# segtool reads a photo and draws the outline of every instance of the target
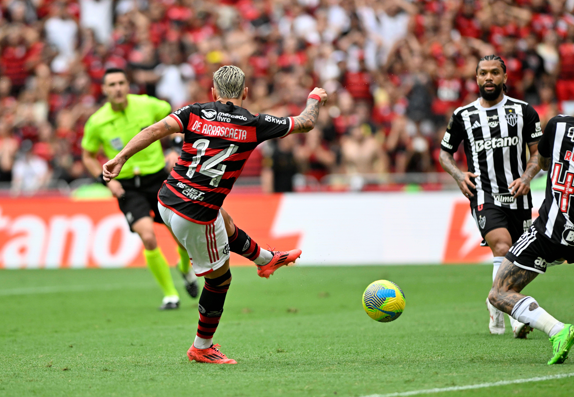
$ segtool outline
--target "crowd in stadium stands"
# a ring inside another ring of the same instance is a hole
[[[249,98],[245,105],[252,113],[264,112],[279,116],[296,115],[303,109],[309,91],[316,86],[324,87],[330,95],[317,127],[305,136],[295,135],[261,147],[251,158],[243,174],[262,177],[264,190],[291,191],[293,174],[299,173],[320,181],[330,174],[378,174],[441,171],[438,161],[439,143],[452,110],[477,98],[475,71],[480,56],[495,53],[503,57],[508,69],[508,95],[528,101],[538,112],[543,124],[558,112],[574,114],[574,0],[467,1],[463,0],[219,0],[1,0],[0,21],[0,182],[10,182],[15,191],[32,191],[55,179],[70,181],[88,176],[81,162],[81,140],[85,121],[103,102],[100,84],[105,68],[124,67],[132,84],[132,93],[153,95],[169,101],[174,109],[191,102],[209,102],[213,73],[221,64],[236,64],[248,75]],[[459,151],[458,162],[464,163],[464,153]]]

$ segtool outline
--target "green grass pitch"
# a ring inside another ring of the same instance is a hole
[[[290,267],[281,269],[269,280],[257,278],[255,268],[233,268],[233,278],[221,324],[215,338],[224,353],[238,361],[238,365],[208,365],[189,362],[185,354],[194,338],[197,321],[197,302],[182,294],[182,307],[176,312],[158,312],[161,295],[147,269],[89,270],[29,270],[0,272],[0,396],[353,396],[378,395],[574,373],[574,354],[563,365],[547,366],[552,349],[545,335],[536,331],[526,340],[513,340],[509,325],[505,336],[491,336],[488,332],[485,299],[489,289],[492,266],[463,266]],[[574,266],[551,267],[546,275],[540,276],[525,290],[555,317],[568,322],[574,322]],[[361,296],[366,286],[377,278],[395,281],[407,295],[406,310],[397,321],[385,324],[372,321],[362,309]],[[450,396],[574,396],[574,377],[537,382],[431,394]],[[175,279],[181,292],[181,279]]]

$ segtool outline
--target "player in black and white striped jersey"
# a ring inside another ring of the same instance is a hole
[[[456,109],[450,120],[441,144],[440,161],[442,166],[456,181],[463,194],[469,199],[472,212],[483,238],[493,253],[493,279],[510,247],[531,224],[532,199],[530,193],[530,181],[539,172],[537,146],[542,133],[538,114],[528,103],[504,95],[507,78],[505,63],[499,56],[490,55],[482,58],[477,65],[476,75],[481,97],[467,106]],[[492,334],[503,334],[505,330],[503,313],[492,306],[487,299],[486,303],[490,313],[489,329]],[[462,172],[457,166],[453,156],[463,141],[469,172]],[[524,338],[531,329],[510,319],[515,338]],[[527,149],[531,155],[527,161]]]
[[[574,261],[574,177],[574,117],[561,115],[551,119],[547,124],[544,135],[539,144],[539,164],[542,169],[548,170],[545,199],[539,211],[539,216],[532,225],[511,248],[503,262],[495,279],[488,300],[496,307],[529,326],[547,333],[553,345],[553,356],[547,364],[558,364],[564,362],[574,342],[574,326],[558,321],[539,306],[535,299],[520,293],[537,275],[545,273],[547,266]]]

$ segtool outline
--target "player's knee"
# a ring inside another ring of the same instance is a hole
[[[153,231],[149,231],[147,232],[141,233],[140,236],[141,239],[145,249],[148,250],[153,250],[157,248],[157,240],[154,232]]]
[[[494,256],[506,256],[511,246],[512,245],[508,242],[504,241],[497,241],[492,249],[493,253]]]
[[[232,236],[235,232],[235,225],[233,220],[230,215],[226,212],[222,210],[221,209],[224,221],[226,232],[228,236]]]
[[[499,300],[500,292],[498,288],[494,286],[493,286],[488,295],[488,299],[491,304],[496,307]]]
[[[205,278],[205,281],[209,286],[217,288],[218,287],[228,287],[231,282],[232,278],[232,276],[230,271],[229,269],[226,273],[218,277],[214,278]]]

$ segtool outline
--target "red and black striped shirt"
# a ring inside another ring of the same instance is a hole
[[[289,117],[283,118],[263,114],[253,115],[248,111],[231,103],[212,102],[201,104],[196,103],[182,108],[170,115],[179,123],[185,136],[182,153],[170,175],[158,193],[158,198],[161,204],[171,209],[184,218],[196,223],[206,224],[214,221],[223,203],[243,169],[247,159],[256,146],[266,140],[286,136],[293,130],[293,119]]]

